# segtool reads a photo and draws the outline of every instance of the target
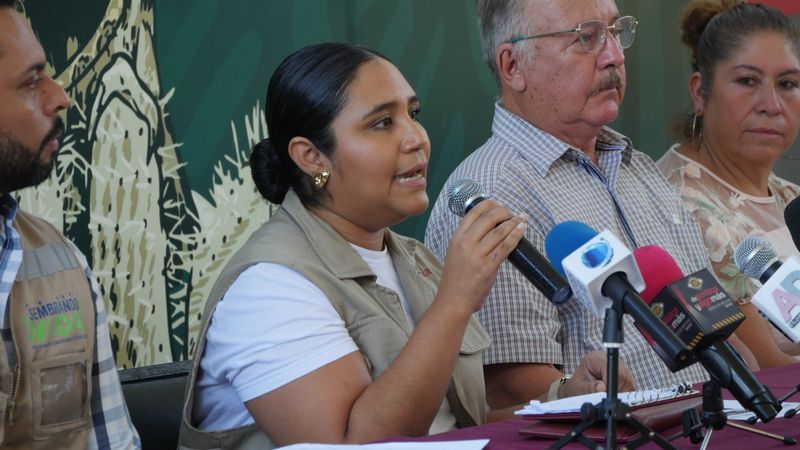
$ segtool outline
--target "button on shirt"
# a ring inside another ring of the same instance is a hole
[[[582,221],[598,231],[609,230],[631,248],[654,244],[663,248],[674,258],[684,273],[690,273],[709,266],[699,229],[692,221],[682,202],[647,155],[633,149],[630,140],[609,128],[603,128],[596,142],[597,166],[584,154],[505,109],[498,103],[495,107],[492,135],[487,142],[460,164],[447,181],[432,210],[426,232],[425,242],[443,261],[449,240],[459,224],[459,218],[448,210],[446,192],[455,181],[466,178],[482,184],[486,194],[517,213],[526,213],[531,217],[524,236],[544,253],[544,238],[553,226],[567,220]],[[484,354],[484,364],[517,363],[555,364],[565,373],[574,373],[586,353],[602,349],[602,322],[574,298],[556,307],[537,290],[508,262],[501,266],[494,286],[485,304],[477,314],[494,342]],[[637,389],[649,389],[685,382],[698,382],[707,379],[705,371],[696,364],[673,375],[634,327],[632,318],[626,314],[624,321],[624,343],[620,350],[620,358],[634,375]]]
[[[111,347],[107,321],[100,289],[89,268],[85,258],[74,245],[72,249],[81,265],[91,286],[92,297],[96,308],[96,334],[92,373],[92,387],[91,412],[93,431],[89,436],[89,449],[121,449],[140,448],[141,444],[137,433],[131,422],[124,400]],[[0,332],[9,363],[12,367],[16,362],[16,357],[10,323],[8,299],[18,270],[22,261],[23,252],[21,238],[12,225],[17,212],[17,203],[11,195],[3,194],[0,198],[0,322],[2,326]]]

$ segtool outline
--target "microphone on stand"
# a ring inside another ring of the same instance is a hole
[[[644,288],[645,283],[630,250],[608,230],[599,233],[584,223],[575,221],[567,221],[555,225],[548,234],[545,240],[546,253],[556,268],[566,275],[573,290],[575,298],[588,308],[598,317],[603,319],[608,308],[616,301],[621,302],[623,312],[632,316],[640,330],[648,330],[647,337],[658,343],[658,347],[664,351],[659,355],[671,371],[675,372],[693,363],[690,351],[682,341],[658,318],[654,316],[637,291]]]
[[[619,359],[619,349],[623,344],[623,314],[627,313],[648,329],[653,337],[665,351],[665,360],[681,361],[689,358],[690,352],[674,333],[652,314],[637,292],[635,286],[640,289],[644,287],[644,283],[630,251],[609,231],[598,233],[582,222],[564,222],[553,227],[546,237],[545,246],[548,255],[566,275],[573,289],[576,299],[604,320],[603,335],[603,344],[607,354],[607,396],[596,405],[584,404],[581,410],[582,422],[559,442],[555,447],[560,448],[562,444],[578,438],[584,429],[591,424],[602,420],[606,421],[606,448],[616,448],[617,422],[629,424],[663,448],[671,448],[666,440],[633,417],[629,406],[619,400],[617,393],[617,379]]]
[[[766,316],[769,321],[794,342],[800,341],[800,259],[792,255],[781,263],[771,244],[765,239],[758,237],[752,236],[743,240],[736,248],[734,254],[734,261],[741,272],[749,277],[760,281],[763,286],[753,295],[751,302]]]
[[[643,300],[650,305],[650,309],[657,316],[691,349],[698,360],[722,387],[727,388],[742,406],[753,412],[764,422],[772,420],[781,408],[780,403],[766,386],[758,381],[726,339],[745,318],[711,273],[706,268],[685,277],[672,257],[658,246],[653,245],[635,249],[634,255],[648,287],[642,293]]]
[[[508,259],[532,284],[550,300],[557,304],[562,303],[569,299],[572,291],[567,283],[551,264],[528,240],[523,237],[509,256]],[[454,183],[448,190],[448,208],[455,214],[462,218],[467,213],[477,204],[487,198],[483,192],[482,186],[471,180],[463,179]]]

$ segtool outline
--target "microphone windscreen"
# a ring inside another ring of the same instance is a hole
[[[462,218],[468,212],[469,200],[478,197],[484,197],[483,187],[478,183],[469,179],[461,179],[452,184],[448,189],[447,195],[448,199],[448,207],[452,213]]]
[[[788,228],[796,248],[800,250],[800,197],[797,197],[787,205],[784,211],[784,217],[786,225]]]
[[[645,288],[640,294],[645,303],[650,304],[657,295],[669,284],[683,277],[683,273],[672,257],[663,249],[656,245],[649,245],[634,249],[633,254],[645,283]]]
[[[599,233],[581,221],[566,221],[555,225],[550,231],[545,238],[545,249],[546,255],[555,269],[564,277],[565,273],[563,266],[563,259],[572,253]]]
[[[757,236],[749,236],[740,242],[734,252],[734,261],[737,267],[742,273],[751,278],[759,279],[769,266],[777,257],[777,255],[772,246],[767,240]]]

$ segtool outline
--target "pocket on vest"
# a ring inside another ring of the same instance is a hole
[[[89,383],[91,366],[86,353],[55,357],[44,361],[35,361],[31,363],[31,388],[34,417],[34,438],[50,438],[55,434],[69,432],[75,430],[83,429],[88,426],[90,389]]]
[[[487,349],[491,343],[491,338],[486,333],[480,324],[480,323],[473,315],[468,323],[466,331],[460,347],[460,354],[465,355],[473,354]]]

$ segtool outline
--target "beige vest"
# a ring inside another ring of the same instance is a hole
[[[90,405],[92,389],[92,368],[95,333],[95,311],[90,289],[85,273],[63,235],[45,221],[19,211],[12,225],[20,233],[23,246],[23,258],[9,297],[10,321],[17,364],[10,368],[7,352],[0,348],[0,442],[3,449],[86,449],[92,427]]]
[[[270,220],[253,234],[238,253],[226,265],[212,290],[204,313],[196,355],[202,355],[210,319],[217,304],[239,274],[251,265],[261,262],[270,262],[285,265],[299,272],[325,293],[344,321],[350,335],[361,351],[373,378],[378,377],[396,358],[407,342],[412,331],[405,317],[400,300],[396,293],[377,284],[375,275],[354,249],[328,225],[306,210],[293,191],[289,191],[282,206]],[[489,339],[476,319],[472,318],[465,333],[451,383],[447,392],[447,397],[460,428],[485,422],[485,391],[480,352],[489,346]],[[441,276],[441,264],[431,252],[417,241],[387,232],[386,241],[410,307],[411,316],[418,322],[432,301]],[[180,443],[181,449],[237,449],[274,448],[265,434],[255,425],[218,432],[201,432],[192,424],[193,390],[201,357],[196,357],[192,371],[184,409]]]

